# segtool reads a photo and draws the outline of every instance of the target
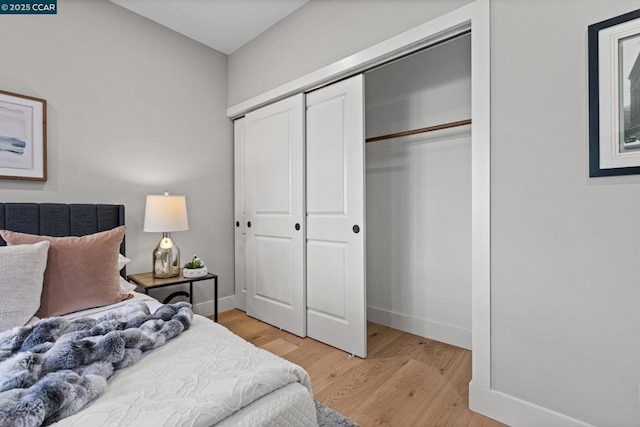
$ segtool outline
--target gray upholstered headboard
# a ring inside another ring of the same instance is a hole
[[[72,236],[82,236],[112,229],[125,223],[124,205],[94,204],[29,203],[0,203],[0,229],[4,229],[24,233],[57,237]],[[125,241],[123,240],[119,251],[125,256]],[[0,246],[5,246],[6,242],[0,237]],[[125,275],[125,268],[121,274]]]

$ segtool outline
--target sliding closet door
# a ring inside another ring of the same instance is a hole
[[[300,94],[262,108],[245,116],[245,153],[247,157],[246,230],[246,261],[247,265],[246,282],[247,295],[246,304],[247,314],[300,336],[306,336],[304,260],[304,96]]]
[[[307,335],[360,357],[366,357],[366,313],[364,195],[364,143],[363,76],[360,75],[315,91],[307,95],[307,128],[306,132],[307,170]]]
[[[245,258],[246,246],[246,222],[245,183],[246,170],[245,163],[246,159],[245,152],[244,123],[246,119],[242,118],[234,121],[234,191],[235,243],[235,287],[236,307],[246,312],[246,287],[245,278],[246,262]]]

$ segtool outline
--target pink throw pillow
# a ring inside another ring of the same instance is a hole
[[[128,298],[129,295],[120,293],[118,262],[119,248],[125,234],[126,226],[121,226],[111,230],[79,237],[54,237],[26,234],[4,230],[0,230],[0,235],[9,245],[30,244],[49,240],[50,245],[41,298],[40,307],[35,315],[41,318],[63,315],[72,312],[116,303]]]

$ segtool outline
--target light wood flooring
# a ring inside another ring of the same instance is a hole
[[[350,418],[363,427],[374,426],[474,426],[492,427],[503,425],[468,409],[468,384],[471,378],[471,352],[463,349],[372,323],[368,323],[368,355],[366,359],[348,360],[346,353],[309,338],[303,339],[252,318],[239,310],[232,310],[219,314],[219,322],[241,337],[256,345],[304,367],[310,376],[315,399]]]

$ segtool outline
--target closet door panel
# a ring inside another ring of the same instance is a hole
[[[337,298],[336,295],[345,295],[347,286],[346,279],[347,245],[343,243],[328,242],[309,240],[307,248],[307,254],[310,261],[307,265],[308,287],[307,297],[312,311],[316,313],[322,313],[326,316],[331,316],[337,321],[347,322],[345,298]]]
[[[246,289],[245,278],[246,262],[245,258],[246,246],[246,235],[245,180],[246,170],[245,164],[246,160],[245,151],[244,123],[245,119],[241,118],[234,121],[234,213],[235,222],[234,226],[235,248],[235,287],[236,307],[246,312]]]
[[[304,97],[300,94],[267,106],[246,115],[245,120],[246,155],[249,159],[247,178],[246,258],[247,266],[246,280],[247,296],[246,302],[247,314],[300,336],[306,336],[304,254]]]
[[[256,298],[282,305],[293,310],[292,292],[286,287],[280,286],[281,283],[291,283],[291,266],[285,263],[291,260],[291,252],[292,243],[291,239],[270,237],[257,235],[255,240],[256,260],[256,276],[261,278],[256,282],[255,291]]]
[[[360,357],[366,357],[366,304],[364,238],[364,143],[363,76],[356,77],[322,88],[307,95],[307,130],[306,134],[307,164],[307,335]]]
[[[312,106],[313,120],[307,121],[307,134],[313,136],[312,144],[307,144],[307,212],[313,214],[324,215],[333,213],[344,216],[346,209],[345,143],[343,133],[344,125],[342,113],[345,107],[343,95]],[[327,127],[325,123],[332,123]]]
[[[254,204],[255,213],[263,215],[291,215],[291,208],[292,172],[290,166],[292,155],[291,151],[298,148],[290,145],[294,137],[289,128],[290,111],[277,111],[272,114],[256,119],[252,124],[252,130],[261,140],[253,146],[255,162],[254,167],[255,178]]]

